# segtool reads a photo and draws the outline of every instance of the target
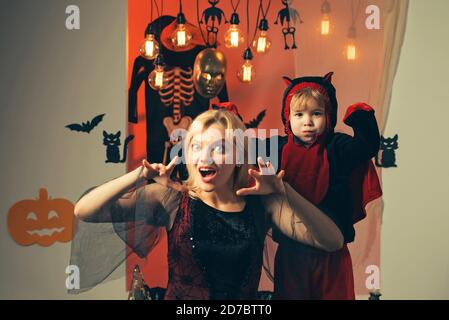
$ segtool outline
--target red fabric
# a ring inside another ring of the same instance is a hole
[[[343,119],[343,122],[347,122],[346,121],[349,117],[351,115],[356,111],[362,110],[365,111],[370,112],[374,112],[374,110],[372,107],[365,103],[361,102],[359,102],[348,107],[346,111],[345,115]]]
[[[215,103],[211,105],[210,109],[214,110],[219,109],[224,109],[232,113],[240,118],[241,118],[240,114],[239,114],[237,106],[234,103],[230,102],[221,102],[219,103]]]
[[[353,203],[354,212],[353,213],[353,218],[354,224],[362,220],[366,217],[367,213],[365,208],[368,203],[382,196],[382,191],[380,182],[378,177],[377,172],[372,161],[370,161],[355,169],[352,174],[351,179],[351,188]]]
[[[355,300],[354,285],[354,281],[351,257],[346,244],[343,248],[336,252],[329,253],[315,248],[304,246],[292,248],[285,246],[279,246],[276,254],[275,265],[275,275],[274,299],[309,300]]]
[[[290,134],[287,144],[283,147],[281,161],[281,168],[285,170],[285,179],[296,191],[314,204],[320,203],[323,199],[327,192],[329,183],[329,163],[327,158],[327,154],[324,142],[325,136],[320,137],[313,145],[308,148],[296,143]]]

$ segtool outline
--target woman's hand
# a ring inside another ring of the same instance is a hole
[[[152,179],[159,184],[175,190],[183,192],[188,189],[180,183],[172,180],[170,177],[172,173],[174,168],[177,164],[179,158],[177,155],[169,164],[165,166],[164,164],[158,163],[149,163],[145,158],[142,162],[143,168],[143,176],[148,180]]]
[[[259,171],[252,169],[248,170],[249,175],[255,179],[255,185],[251,187],[239,189],[236,193],[238,196],[253,195],[265,195],[275,193],[285,193],[285,188],[282,179],[286,171],[282,170],[276,175],[274,167],[272,166],[270,162],[264,163],[262,158],[258,157],[258,161]]]

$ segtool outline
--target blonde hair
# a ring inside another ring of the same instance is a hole
[[[237,130],[239,129],[243,132],[245,132],[246,128],[243,122],[234,114],[228,111],[219,109],[220,110],[208,110],[197,116],[191,124],[184,139],[184,146],[185,158],[188,159],[188,155],[193,137],[198,131],[203,132],[214,124],[219,124],[225,129]],[[244,156],[243,164],[235,167],[233,186],[234,191],[244,187],[247,187],[249,179],[248,170],[248,139],[246,135],[242,141],[234,136],[233,141],[236,148],[236,152],[243,152]],[[195,198],[197,195],[198,187],[196,184],[194,176],[195,170],[195,165],[187,161],[186,167],[189,175],[188,179],[184,181],[184,185],[189,189],[189,194]]]
[[[290,105],[291,110],[294,108],[295,111],[302,111],[307,108],[306,107],[308,100],[312,98],[316,100],[319,106],[326,110],[326,96],[325,96],[320,92],[318,90],[307,87],[300,90],[296,93],[293,96],[291,100]]]

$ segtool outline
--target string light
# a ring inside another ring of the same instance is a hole
[[[243,58],[245,60],[243,65],[239,68],[237,75],[238,79],[243,83],[249,84],[253,83],[254,80],[256,76],[255,69],[255,68],[252,63],[253,55],[250,48],[247,48],[244,53]]]
[[[156,39],[154,34],[151,29],[151,26],[149,25],[146,33],[144,34],[146,35],[145,39],[142,43],[139,50],[142,57],[146,59],[151,60],[155,59],[159,52],[159,44]]]
[[[271,46],[271,40],[268,36],[267,33],[268,27],[268,23],[267,19],[263,18],[265,19],[261,19],[259,26],[259,32],[252,44],[252,48],[254,52],[254,53],[259,54],[267,53],[269,50]]]
[[[238,14],[235,11],[231,16],[230,24],[231,24],[228,30],[226,31],[225,36],[225,46],[228,48],[237,48],[240,46],[239,45],[243,44],[245,40],[244,41],[243,33],[239,27],[239,23],[240,23]]]
[[[143,42],[141,44],[139,48],[140,54],[143,58],[150,60],[151,60],[155,59],[159,52],[159,44],[156,39],[156,37],[153,31],[152,23],[153,19],[153,1],[155,0],[151,0],[150,18],[150,22],[147,27],[145,31],[145,38]],[[156,3],[155,3],[158,14],[159,14],[159,8]]]
[[[330,24],[329,15],[330,11],[331,11],[329,2],[326,0],[324,0],[324,1],[321,7],[322,18],[321,23],[321,35],[329,35],[330,31]]]
[[[182,11],[182,1],[180,0],[180,10],[177,16],[176,20],[177,26],[175,30],[171,36],[171,39],[175,48],[182,48],[190,45],[190,43],[192,39],[192,34],[188,29],[186,26],[186,19],[184,14]]]
[[[346,47],[346,59],[349,61],[353,61],[357,59],[359,54],[357,49],[356,42],[357,33],[355,25],[356,19],[360,8],[361,2],[360,0],[358,2],[357,8],[355,10],[354,5],[354,0],[352,0],[351,3],[351,8],[352,22],[350,27],[348,31],[348,43]]]
[[[164,69],[165,65],[162,54],[159,54],[156,58],[154,62],[154,69],[150,74],[148,78],[148,82],[151,88],[157,91],[163,88],[164,88],[167,83],[167,78],[166,78]]]

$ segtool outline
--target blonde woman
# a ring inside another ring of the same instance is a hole
[[[265,235],[272,223],[287,236],[297,241],[329,251],[339,250],[343,242],[342,234],[332,220],[282,181],[283,171],[276,175],[272,166],[258,158],[258,170],[248,167],[247,138],[239,139],[231,133],[238,129],[245,132],[245,126],[237,116],[226,110],[209,110],[198,116],[191,125],[184,139],[184,150],[189,178],[181,184],[169,178],[178,160],[174,158],[167,166],[143,160],[141,166],[122,176],[93,189],[82,197],[75,206],[75,215],[82,220],[98,225],[110,221],[117,223],[125,222],[126,228],[115,228],[115,232],[126,231],[121,237],[133,249],[144,257],[158,241],[161,231],[166,231],[168,238],[168,255],[169,277],[165,299],[255,299],[261,271]],[[158,183],[147,184],[130,191],[141,177],[154,180]],[[238,162],[239,152],[243,152],[243,161]],[[82,243],[75,248],[82,253]],[[78,262],[88,260],[79,258]],[[250,178],[254,182],[249,186]]]

